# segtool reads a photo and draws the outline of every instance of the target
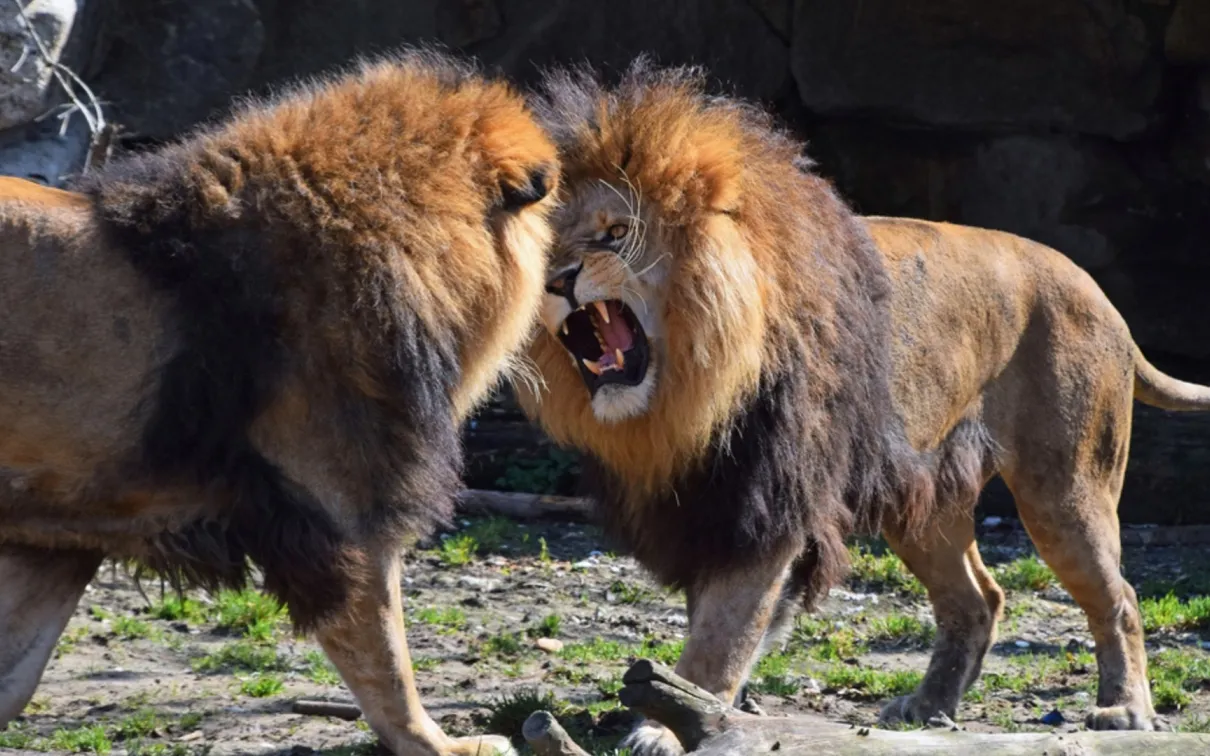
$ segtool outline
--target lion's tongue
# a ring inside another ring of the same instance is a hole
[[[633,346],[633,334],[623,316],[619,303],[611,301],[594,303],[596,311],[592,313],[594,322],[606,347],[603,351],[608,354],[620,349],[623,353]],[[605,321],[608,314],[608,322]]]

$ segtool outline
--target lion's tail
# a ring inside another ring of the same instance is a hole
[[[1135,366],[1134,398],[1150,406],[1172,411],[1210,411],[1210,387],[1179,380],[1164,373],[1149,363],[1136,346],[1134,362]]]

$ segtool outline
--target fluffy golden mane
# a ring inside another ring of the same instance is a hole
[[[688,581],[691,569],[735,566],[749,552],[792,542],[820,559],[820,579],[829,581],[845,564],[842,538],[856,524],[877,526],[888,504],[907,519],[919,520],[931,499],[928,478],[903,438],[889,394],[889,283],[870,237],[826,181],[811,173],[800,144],[776,128],[767,114],[734,99],[707,94],[703,74],[695,69],[657,70],[641,60],[611,89],[587,71],[558,71],[547,75],[535,108],[561,148],[566,207],[577,208],[577,194],[603,182],[642,201],[647,255],[669,260],[658,309],[663,328],[652,358],[661,372],[646,412],[615,422],[601,422],[562,344],[552,332],[540,333],[530,350],[548,387],[538,395],[520,387],[521,402],[556,441],[582,449],[599,468],[606,520],[657,574],[674,583]]]

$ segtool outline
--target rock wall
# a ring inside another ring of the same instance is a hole
[[[1181,377],[1210,382],[1210,325],[1205,292],[1210,278],[1210,0],[707,0],[86,0],[93,23],[78,26],[91,44],[78,44],[81,72],[111,105],[111,116],[126,127],[131,142],[165,140],[225,108],[231,95],[267,89],[406,42],[434,40],[470,53],[525,82],[545,63],[586,59],[613,68],[648,50],[664,62],[703,62],[735,91],[772,106],[810,142],[812,154],[861,212],[916,216],[1006,229],[1057,247],[1091,272],[1125,316],[1152,361]],[[1210,417],[1170,416],[1140,407],[1122,512],[1129,521],[1210,522]],[[1004,508],[1003,497],[992,497],[990,508]]]

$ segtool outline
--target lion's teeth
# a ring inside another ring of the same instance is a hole
[[[602,369],[598,362],[590,360],[586,358],[582,358],[582,362],[587,369],[595,375],[600,376],[602,373]]]
[[[569,329],[566,321],[565,320],[562,324],[561,330],[563,335],[568,335],[569,333]]]
[[[598,300],[593,302],[599,314],[606,324],[610,324],[610,318],[607,305],[602,301]]]
[[[624,369],[625,365],[624,355],[621,349],[615,348],[615,352],[616,364],[619,369]]]

